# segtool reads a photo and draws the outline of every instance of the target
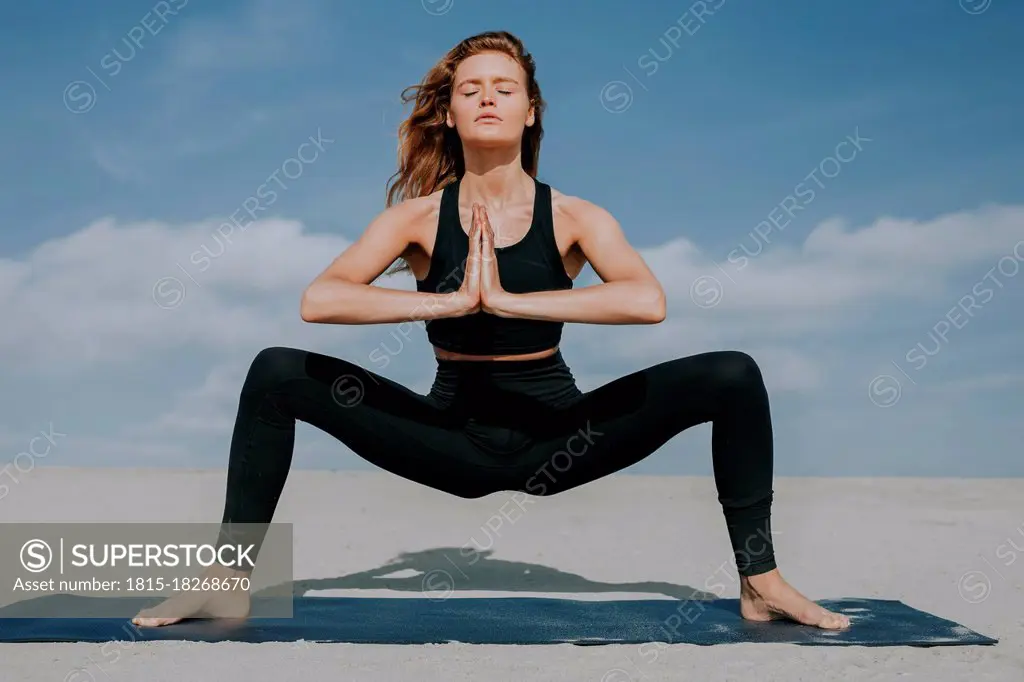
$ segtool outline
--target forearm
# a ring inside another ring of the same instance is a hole
[[[655,324],[665,319],[665,297],[659,285],[643,282],[613,281],[573,290],[542,291],[520,294],[504,293],[488,307],[498,316],[561,322],[601,324]]]
[[[301,318],[307,322],[327,324],[378,324],[459,316],[464,313],[454,293],[429,293],[385,288],[336,280],[323,280],[310,285],[303,295],[300,308]]]

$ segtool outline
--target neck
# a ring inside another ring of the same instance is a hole
[[[533,178],[523,170],[520,150],[518,146],[514,151],[506,149],[479,149],[465,150],[465,173],[460,184],[460,192],[469,202],[478,202],[498,210],[505,204],[518,202],[529,195],[532,190]]]

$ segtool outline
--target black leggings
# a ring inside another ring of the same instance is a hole
[[[616,472],[643,460],[680,432],[699,423],[711,422],[714,476],[739,574],[749,576],[775,569],[770,523],[773,474],[773,438],[768,397],[759,368],[751,357],[738,351],[716,351],[664,362],[625,376],[586,393],[580,392],[560,353],[537,361],[440,361],[431,393],[423,395],[348,361],[298,349],[277,347],[264,349],[254,359],[242,389],[231,444],[222,529],[234,523],[270,524],[290,468],[297,419],[333,435],[366,461],[401,477],[464,498],[476,498],[500,491],[517,491],[539,496],[555,495]]]

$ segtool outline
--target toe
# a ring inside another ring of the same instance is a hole
[[[829,612],[823,620],[822,627],[829,629],[844,629],[849,626],[849,620],[845,615]]]

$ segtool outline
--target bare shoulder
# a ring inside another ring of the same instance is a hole
[[[590,264],[597,275],[604,282],[631,280],[651,283],[660,288],[653,274],[637,250],[631,246],[619,223],[608,210],[594,202],[552,190],[552,211],[555,220],[556,234],[562,229],[570,232],[573,245],[571,253],[575,256],[575,263],[584,260]]]
[[[439,212],[440,198],[440,191],[425,196],[405,199],[387,208],[380,215],[381,219],[385,217],[389,222],[393,220],[409,225],[428,220],[432,217],[436,218]]]
[[[596,231],[615,230],[619,229],[618,222],[608,210],[594,202],[577,196],[566,194],[552,188],[552,211],[556,225],[563,226],[577,240],[584,236],[585,231]]]
[[[379,214],[374,222],[394,232],[399,230],[410,245],[422,246],[424,242],[433,240],[433,235],[439,214],[441,190],[428,195],[405,199],[387,208]]]

